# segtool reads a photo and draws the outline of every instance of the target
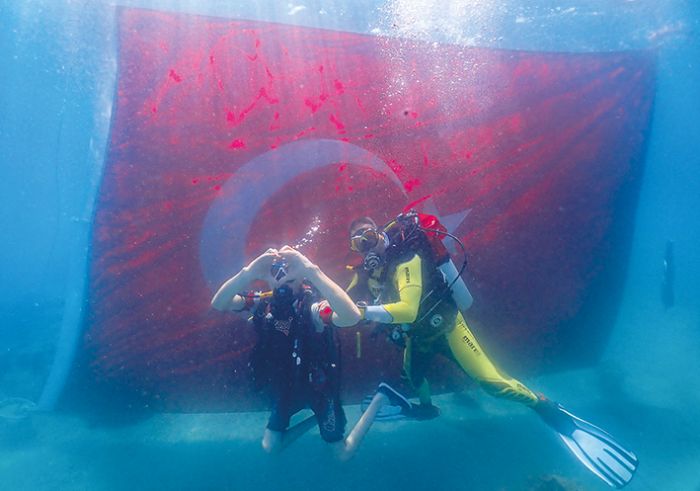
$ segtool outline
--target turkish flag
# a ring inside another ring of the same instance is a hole
[[[496,362],[518,376],[595,362],[607,339],[621,294],[654,92],[654,57],[645,52],[570,54],[481,49],[294,26],[120,8],[118,80],[108,154],[94,220],[84,334],[68,394],[97,404],[102,393],[109,404],[170,410],[205,411],[262,407],[249,388],[246,364],[255,339],[245,319],[210,310],[210,298],[223,281],[269,246],[296,245],[342,286],[351,278],[345,265],[358,260],[349,253],[346,228],[355,217],[369,214],[378,222],[387,221],[420,197],[466,245],[469,265],[463,276],[475,299],[467,321]],[[344,387],[348,402],[373,389],[380,379],[397,381],[401,352],[359,328],[342,330]],[[466,379],[456,371],[438,363],[432,375],[438,390],[452,389]]]

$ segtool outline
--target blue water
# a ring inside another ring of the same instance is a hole
[[[700,490],[700,362],[700,218],[700,32],[700,5],[691,1],[465,1],[411,0],[362,2],[329,2],[123,1],[116,4],[258,20],[476,46],[532,50],[584,52],[650,48],[658,51],[657,92],[625,293],[615,329],[599,366],[528,380],[528,384],[553,394],[625,440],[641,459],[640,469],[628,490]],[[331,461],[317,435],[306,435],[286,454],[272,460],[258,449],[265,414],[199,415],[162,415],[125,427],[94,427],[75,415],[40,411],[27,415],[15,404],[0,405],[0,489],[461,489],[494,490],[557,489],[606,490],[606,486],[577,464],[529,411],[476,394],[439,396],[443,417],[425,424],[395,423],[374,427],[356,459],[343,465]],[[0,2],[0,231],[0,401],[39,402],[59,344],[65,304],[81,293],[74,290],[87,243],[90,208],[99,178],[109,124],[116,72],[113,10],[109,1],[48,1]],[[676,246],[676,304],[665,310],[659,299],[664,248],[669,238]],[[349,421],[357,420],[358,408],[348,407]]]

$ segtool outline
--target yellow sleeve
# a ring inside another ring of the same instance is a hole
[[[350,292],[351,290],[357,286],[359,279],[359,275],[356,273],[354,273],[351,281],[347,288],[345,290],[346,292]]]
[[[422,291],[422,277],[421,260],[418,255],[414,255],[414,257],[408,261],[398,265],[393,278],[394,284],[399,295],[399,301],[394,303],[382,305],[393,318],[393,323],[411,323],[416,320],[419,308]]]

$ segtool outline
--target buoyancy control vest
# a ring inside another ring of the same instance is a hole
[[[295,292],[285,285],[275,290],[272,295],[265,296],[256,305],[250,320],[258,337],[257,342],[252,352],[249,364],[254,388],[259,391],[271,391],[275,393],[288,390],[339,391],[340,351],[339,343],[333,325],[326,325],[322,332],[318,332],[311,316],[311,305],[319,300],[316,291],[311,285],[303,284],[301,288]]]

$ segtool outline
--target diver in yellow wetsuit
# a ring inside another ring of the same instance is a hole
[[[419,215],[412,211],[413,215],[402,214],[384,227],[378,227],[372,219],[365,217],[353,221],[350,227],[351,248],[364,256],[363,266],[358,268],[348,289],[349,295],[357,301],[363,319],[385,325],[391,330],[391,339],[404,343],[404,372],[419,396],[419,404],[413,404],[397,392],[387,394],[393,405],[404,415],[417,419],[429,419],[438,416],[439,411],[431,402],[429,385],[425,375],[434,354],[441,354],[453,360],[489,393],[495,396],[523,403],[534,409],[546,424],[556,432],[578,460],[610,486],[621,488],[631,480],[638,464],[636,456],[613,439],[608,433],[576,416],[556,402],[535,393],[520,382],[500,372],[489,359],[470,330],[458,306],[459,297],[455,293],[456,279],[448,282],[440,259],[436,258],[428,236],[422,232],[435,232],[421,226],[419,219],[407,227],[400,225]]]
[[[438,411],[431,403],[429,384],[425,375],[435,354],[441,354],[453,360],[490,394],[535,406],[538,396],[520,382],[505,375],[497,369],[480,346],[455,303],[446,291],[448,287],[443,277],[436,269],[427,252],[422,255],[411,248],[391,250],[389,236],[378,234],[376,224],[370,218],[361,218],[353,222],[350,229],[351,245],[355,252],[368,252],[370,267],[357,271],[347,291],[352,296],[364,286],[374,305],[360,304],[364,320],[400,326],[392,333],[395,339],[400,338],[405,343],[403,371],[418,394],[420,405],[414,407],[414,415],[422,419],[438,416]],[[366,249],[371,244],[371,250]]]

